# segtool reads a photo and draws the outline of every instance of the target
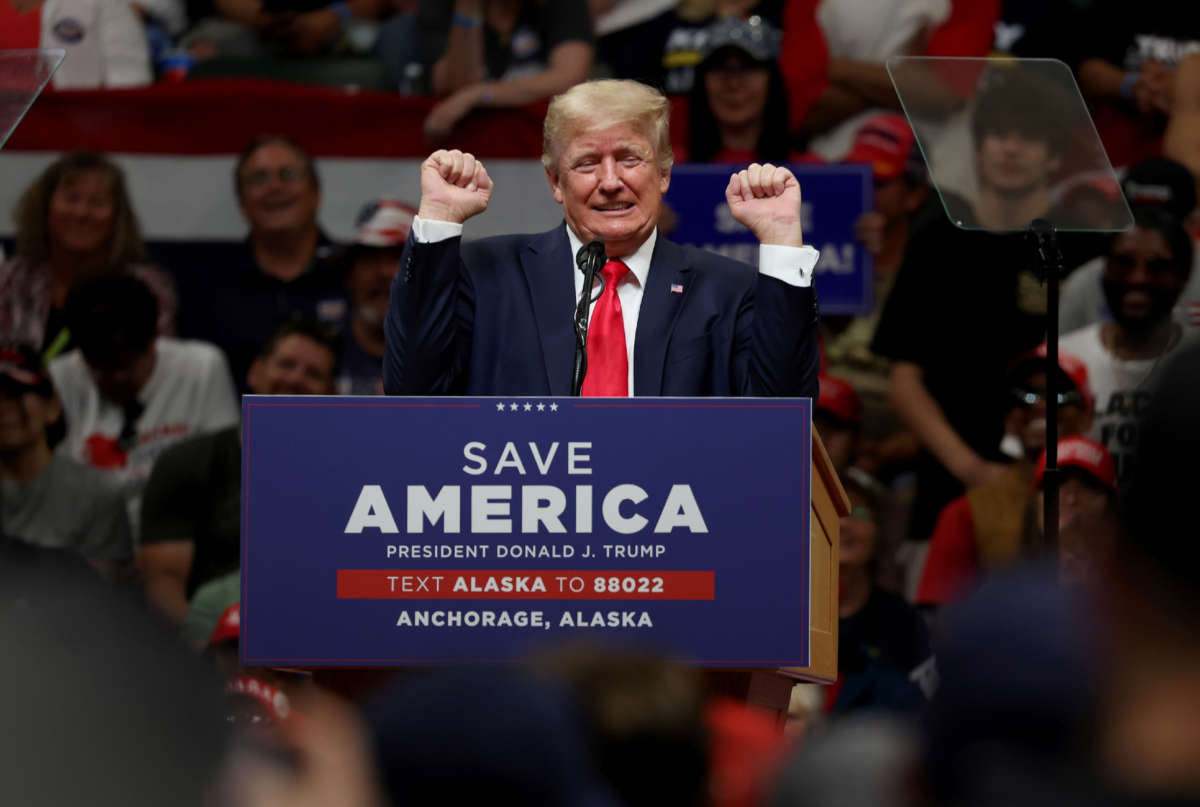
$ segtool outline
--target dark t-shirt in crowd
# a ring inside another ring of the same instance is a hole
[[[1175,0],[1144,0],[1134,3],[1123,0],[1098,0],[1090,12],[1082,16],[1071,40],[1078,44],[1073,65],[1077,68],[1084,60],[1096,58],[1104,60],[1126,72],[1140,70],[1146,62],[1155,61],[1174,69],[1187,54],[1200,51],[1200,4]],[[1138,114],[1129,100],[1108,100],[1092,104],[1094,120],[1113,166],[1127,166],[1159,153],[1167,118],[1160,113]]]
[[[144,490],[142,506],[142,544],[185,540],[194,546],[194,555],[186,590],[189,600],[199,585],[240,567],[241,443],[238,426],[184,440],[170,447],[158,459]]]
[[[876,587],[865,606],[855,614],[839,620],[839,683],[832,711],[838,713],[858,708],[878,708],[904,710],[918,707],[926,699],[918,680],[921,676],[920,668],[930,661],[932,653],[927,628],[922,617],[900,596]]]
[[[336,331],[348,311],[344,268],[336,259],[337,252],[332,242],[322,234],[316,255],[308,268],[294,280],[285,282],[264,273],[257,263],[249,239],[237,245],[192,246],[186,251],[169,257],[180,291],[179,333],[182,337],[211,341],[226,353],[239,393],[247,392],[246,372],[281,322],[293,317],[313,319]]]
[[[943,215],[934,215],[913,236],[881,315],[871,348],[876,355],[920,366],[925,386],[941,407],[950,425],[975,452],[988,460],[1003,460],[999,447],[1010,400],[1004,377],[1010,361],[1046,339],[1046,290],[1034,273],[1034,250],[1023,233],[999,234],[959,229]],[[932,455],[923,452],[918,461],[918,487],[908,537],[917,540],[928,540],[941,507],[965,491],[962,486]],[[1060,236],[1066,266],[1075,267],[1103,251],[1103,237],[1068,233]]]
[[[344,395],[383,395],[382,382],[383,357],[370,354],[354,338],[350,323],[346,322],[343,329],[343,350],[337,382],[338,393]]]
[[[673,11],[673,18],[666,23],[665,41],[661,50],[661,64],[657,73],[651,77],[650,83],[669,94],[687,94],[692,88],[695,69],[699,63],[707,42],[707,28],[718,19],[715,14],[698,19],[686,19]],[[780,31],[783,27],[784,0],[760,0],[745,16],[757,15]]]
[[[1075,0],[1003,0],[999,17],[994,24],[993,51],[1028,58],[1058,58],[1070,61],[1073,45],[1071,37],[1064,36],[1064,32],[1072,30],[1079,25],[1080,9]]]
[[[543,3],[526,2],[510,35],[502,36],[485,23],[483,30],[487,78],[493,80],[512,78],[540,71],[547,66],[550,54],[555,47],[567,41],[591,42],[593,38],[591,20],[586,0],[556,0]],[[448,37],[453,23],[454,3],[443,0],[421,0],[417,13],[422,61],[428,73],[445,51]]]

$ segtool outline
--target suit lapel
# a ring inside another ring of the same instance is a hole
[[[550,394],[558,396],[569,396],[574,349],[573,320],[574,280],[570,270],[574,263],[564,225],[551,231],[535,236],[521,254],[521,262],[528,286],[537,330],[544,360]]]
[[[657,239],[639,313],[634,350],[634,392],[640,396],[661,396],[666,351],[679,314],[691,289],[692,269],[681,247],[668,241],[660,233]]]

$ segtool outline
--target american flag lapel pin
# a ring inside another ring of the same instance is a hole
[[[682,284],[672,283],[670,286],[670,293],[675,294],[682,294],[684,289]]]

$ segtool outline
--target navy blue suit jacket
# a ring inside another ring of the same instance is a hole
[[[493,237],[463,244],[460,237],[425,245],[409,238],[392,289],[385,329],[384,389],[390,395],[570,395],[574,355],[575,263],[564,224],[544,234]],[[656,243],[638,317],[634,356],[634,393],[643,396],[818,396],[817,304],[814,290],[790,285],[762,275],[748,265],[706,251],[674,244],[660,236]]]

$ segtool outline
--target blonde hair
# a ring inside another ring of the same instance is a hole
[[[627,123],[635,124],[651,143],[659,169],[666,171],[674,163],[669,133],[669,102],[665,96],[650,86],[631,80],[606,79],[581,83],[554,97],[550,102],[544,124],[542,161],[547,170],[554,172],[568,142],[577,135]]]

